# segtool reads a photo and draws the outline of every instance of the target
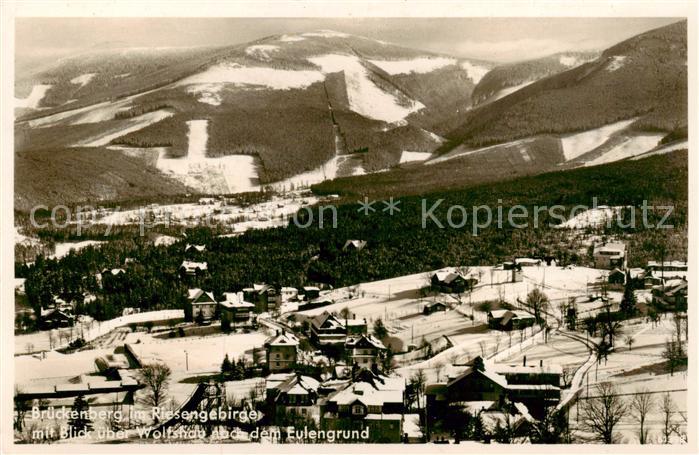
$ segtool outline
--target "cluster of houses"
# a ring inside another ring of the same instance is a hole
[[[413,432],[407,429],[412,425],[406,421],[414,416],[406,413],[406,383],[402,377],[390,377],[372,369],[359,369],[351,377],[340,379],[329,379],[321,382],[311,377],[295,373],[271,373],[266,379],[266,399],[274,420],[278,423],[289,416],[300,416],[317,421],[321,430],[357,430],[358,435],[362,429],[367,437],[355,442],[374,443],[384,442],[397,443],[406,440]]]

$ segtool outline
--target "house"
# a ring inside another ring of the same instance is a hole
[[[687,300],[688,282],[683,279],[672,279],[666,281],[662,284],[654,286],[651,291],[653,304],[667,308],[671,308],[677,311],[687,311]]]
[[[380,365],[386,350],[386,348],[383,343],[372,335],[363,334],[359,336],[348,336],[345,342],[345,354],[349,365],[356,365],[362,368],[371,368]]]
[[[472,277],[468,277],[460,272],[448,269],[444,269],[436,272],[431,276],[430,280],[431,288],[436,291],[448,293],[462,293],[474,287],[478,282],[478,280]]]
[[[405,408],[405,382],[403,378],[388,377],[363,370],[362,376],[329,395],[321,407],[321,429],[328,430],[351,430],[364,431],[364,437],[356,442],[369,443],[399,443],[403,435],[403,424]]]
[[[280,292],[281,299],[282,303],[288,302],[297,299],[298,295],[298,289],[293,287],[281,287]]]
[[[216,198],[206,197],[201,197],[203,198],[199,198],[198,203],[200,205],[212,205],[216,204],[217,201]]]
[[[215,299],[212,292],[206,292],[200,289],[197,288],[188,290],[188,301],[192,308],[192,315],[195,319],[203,319],[203,321],[208,321],[214,318],[218,304]]]
[[[298,352],[299,340],[292,334],[282,330],[265,342],[266,357],[268,369],[271,372],[289,371],[295,366],[298,358]]]
[[[184,260],[181,264],[179,268],[181,274],[189,276],[194,276],[199,275],[204,272],[208,270],[208,266],[206,262],[199,262]]]
[[[344,324],[336,317],[326,311],[314,317],[310,322],[310,337],[317,345],[340,344],[345,342],[347,336],[347,332]]]
[[[362,250],[366,247],[367,243],[367,241],[363,240],[347,240],[343,246],[342,251],[356,251],[358,252]]]
[[[688,279],[688,270],[686,262],[678,261],[667,261],[663,262],[649,261],[646,268],[647,276],[654,276],[659,281],[654,284],[660,284],[664,281],[670,279]]]
[[[224,300],[220,304],[222,324],[227,323],[234,327],[249,327],[253,325],[254,317],[253,319],[255,305],[244,300],[243,293],[239,292],[240,293],[224,293]]]
[[[520,330],[534,325],[536,321],[535,317],[527,312],[514,310],[493,310],[488,313],[488,324],[491,329],[508,331],[513,330]]]
[[[187,243],[185,247],[185,253],[194,253],[194,254],[203,252],[207,249],[205,245],[201,245],[191,244]]]
[[[456,403],[489,401],[501,404],[507,400],[522,403],[536,415],[541,416],[547,408],[558,403],[561,395],[560,384],[562,369],[558,366],[526,366],[526,357],[521,367],[512,365],[485,365],[482,359],[478,357],[463,371],[447,378],[446,382],[431,384],[426,387],[427,411],[431,418],[447,418],[449,405]]]
[[[441,302],[437,301],[438,302],[427,303],[423,308],[423,315],[429,315],[435,312],[445,312],[450,308],[445,302]]]
[[[366,320],[352,318],[342,319],[325,311],[311,319],[310,324],[310,338],[319,345],[344,344],[348,336],[355,336],[367,333],[368,328]]]
[[[531,258],[521,257],[523,258],[515,258],[514,263],[519,266],[522,267],[540,266],[542,265],[542,261],[541,259]]]
[[[42,330],[46,330],[64,327],[69,327],[73,325],[75,319],[71,312],[66,309],[53,308],[55,309],[42,310],[39,325]]]
[[[608,283],[613,284],[624,284],[626,280],[626,275],[623,271],[618,268],[615,268],[609,273],[608,278]]]
[[[305,300],[308,301],[319,298],[320,294],[320,289],[316,286],[306,286],[302,288],[304,297]]]
[[[276,373],[268,376],[265,381],[266,395],[266,399],[270,409],[273,414],[271,419],[277,424],[284,424],[280,421],[283,415],[293,414],[312,418],[317,421],[320,417],[317,403],[319,395],[318,392],[320,385],[319,381],[311,377],[295,373]]]
[[[616,242],[614,243],[610,242],[608,243],[595,245],[593,250],[594,266],[599,269],[611,269],[618,268],[621,270],[626,270],[626,246],[624,243]]]
[[[259,314],[264,312],[278,310],[281,306],[281,296],[273,286],[262,283],[263,284],[255,284],[251,287],[244,288],[243,290],[244,300],[251,302],[255,305],[255,312]]]

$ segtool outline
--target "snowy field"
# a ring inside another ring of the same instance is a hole
[[[433,154],[429,152],[419,152],[403,151],[401,155],[400,162],[401,163],[413,162],[420,161],[425,161],[429,159]]]
[[[603,164],[637,156],[649,151],[656,147],[661,139],[664,137],[664,134],[645,134],[625,138],[621,144],[617,145],[602,155],[584,164],[587,166],[591,166]]]
[[[618,206],[612,207],[604,206],[600,206],[593,209],[589,209],[577,214],[565,222],[559,225],[560,228],[575,229],[580,229],[601,227],[610,220],[613,220],[623,208]]]
[[[467,73],[474,85],[478,83],[490,70],[489,68],[467,61],[462,61],[461,66]]]
[[[165,109],[154,111],[126,120],[115,130],[105,132],[96,137],[90,138],[75,145],[83,147],[99,147],[107,145],[113,140],[117,138],[133,132],[138,131],[148,126],[161,121],[173,115],[173,112]]]
[[[96,75],[98,73],[87,73],[76,77],[69,81],[73,84],[79,85],[82,87],[81,88],[88,84]]]
[[[666,146],[662,146],[656,149],[657,150],[652,150],[644,154],[636,156],[630,159],[635,160],[651,156],[659,155],[671,152],[677,150],[688,149],[688,141],[685,140],[674,144],[670,144]]]
[[[522,139],[509,142],[475,149],[464,150],[460,146],[447,153],[426,162],[428,165],[440,163],[445,161],[470,155],[500,148],[508,148],[523,145],[533,141],[536,139]]]
[[[318,66],[324,74],[344,72],[350,109],[355,112],[366,117],[391,123],[402,120],[409,115],[425,107],[420,102],[404,98],[399,99],[393,94],[385,91],[378,87],[369,77],[369,73],[357,57],[349,55],[333,54],[328,54],[307,59],[312,63]]]
[[[561,138],[564,156],[569,161],[595,149],[608,141],[612,135],[630,126],[637,118],[621,121],[598,128],[567,136]]]
[[[49,256],[49,258],[56,259],[60,259],[66,256],[71,251],[78,251],[89,246],[96,246],[105,243],[104,241],[86,240],[85,241],[75,242],[71,242],[55,243],[55,251],[53,255]]]

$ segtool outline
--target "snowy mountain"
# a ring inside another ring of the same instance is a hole
[[[218,48],[104,50],[59,61],[57,65],[36,74],[20,75],[16,87],[17,124],[19,160],[28,159],[34,151],[50,148],[71,149],[97,147],[96,154],[128,155],[158,169],[162,174],[197,192],[222,193],[254,189],[260,185],[296,186],[344,175],[353,175],[382,170],[399,163],[404,151],[429,154],[443,143],[441,135],[460,123],[462,114],[470,108],[473,88],[494,65],[420,51],[335,31],[321,30],[298,34],[271,36],[248,44]]]

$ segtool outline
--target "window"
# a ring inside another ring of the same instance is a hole
[[[363,415],[364,413],[364,409],[363,405],[359,404],[354,404],[351,409],[352,415]]]

